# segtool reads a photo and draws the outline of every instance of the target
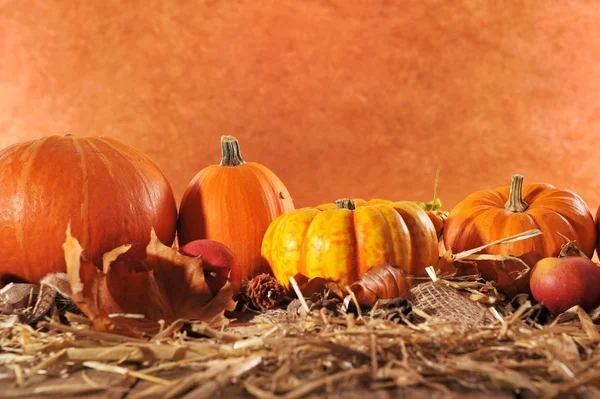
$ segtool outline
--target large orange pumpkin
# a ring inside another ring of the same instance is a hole
[[[561,234],[575,242],[588,257],[592,255],[595,247],[596,233],[593,217],[588,207],[580,196],[569,190],[556,188],[548,184],[527,184],[523,186],[523,176],[514,174],[511,186],[477,192],[470,195],[451,211],[444,228],[444,244],[455,253],[473,248],[532,229],[540,229],[543,234],[534,238],[488,248],[482,253],[511,255],[520,258],[530,267],[543,258],[557,256],[566,240]],[[483,278],[498,282],[499,288],[510,295],[529,291],[529,274],[524,274],[522,278],[515,278],[526,269],[523,264],[515,261],[506,261],[501,264],[494,261],[483,261],[478,263],[478,268]]]
[[[176,203],[170,186],[160,169],[143,153],[117,140],[102,137],[78,138],[69,135],[47,137],[10,146],[0,152],[0,273],[4,282],[19,279],[37,282],[49,272],[65,272],[64,253],[62,247],[67,226],[70,221],[72,234],[83,244],[84,257],[100,265],[104,253],[124,244],[134,243],[129,258],[143,259],[153,226],[160,241],[168,245],[174,241],[177,216]]]
[[[293,201],[287,189],[277,176],[265,166],[257,163],[246,163],[242,158],[238,141],[233,136],[222,136],[221,141],[223,159],[219,165],[209,166],[198,173],[192,180],[182,198],[178,228],[178,238],[181,246],[198,239],[209,239],[223,243],[234,252],[238,261],[237,266],[232,269],[230,277],[234,291],[238,291],[244,279],[251,277],[257,273],[268,270],[268,265],[261,255],[260,250],[263,237],[270,223],[281,214],[294,209]]]
[[[289,289],[289,279],[299,273],[309,278],[321,277],[335,281],[345,286],[357,281],[365,272],[376,266],[388,264],[402,268],[409,275],[426,276],[425,268],[438,263],[438,242],[435,227],[425,211],[413,202],[392,202],[384,200],[339,200],[334,204],[327,204],[312,208],[303,208],[281,216],[272,223],[266,233],[262,245],[262,254],[268,261],[276,278]]]

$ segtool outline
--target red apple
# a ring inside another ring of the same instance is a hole
[[[589,310],[600,305],[600,267],[589,259],[577,256],[558,258],[551,257],[540,260],[534,267],[531,274],[530,283],[531,292],[536,300],[543,303],[553,314],[559,314],[578,304],[582,309]]]
[[[214,296],[224,286],[228,279],[230,272],[236,263],[236,258],[234,253],[224,244],[211,240],[205,239],[201,239],[190,242],[180,248],[179,252],[187,256],[196,257],[201,256],[206,282]]]

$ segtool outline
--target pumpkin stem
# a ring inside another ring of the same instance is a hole
[[[528,209],[529,205],[524,201],[522,197],[523,181],[523,176],[519,174],[512,175],[512,182],[510,187],[509,198],[505,205],[505,208],[513,212],[523,212]]]
[[[222,136],[221,139],[222,156],[222,160],[219,166],[240,166],[246,163],[242,157],[241,154],[239,143],[235,137],[231,136]]]
[[[354,210],[356,209],[356,205],[354,201],[350,199],[338,199],[340,200],[336,200],[336,208],[339,209],[345,209]]]

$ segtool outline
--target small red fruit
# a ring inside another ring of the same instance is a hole
[[[551,257],[545,258],[536,263],[531,273],[530,286],[533,296],[537,301],[541,302],[554,314],[559,314],[576,305],[586,310],[590,310],[600,305],[600,267],[589,259],[581,256],[570,256],[561,258]]]
[[[221,243],[207,239],[203,239],[190,242],[179,249],[179,252],[187,256],[196,257],[201,256],[202,260],[205,278],[208,285],[213,295],[216,295],[220,289],[224,286],[228,279],[230,272],[237,262],[235,255],[228,247]]]

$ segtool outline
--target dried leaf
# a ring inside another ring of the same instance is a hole
[[[469,256],[479,253],[485,249],[492,246],[510,243],[532,238],[544,234],[538,229],[532,229],[518,234],[494,241],[473,249],[464,251],[453,255],[453,261],[459,261],[464,259],[468,259]]]
[[[28,307],[29,298],[38,292],[39,288],[36,284],[20,283],[11,283],[0,289],[0,301],[2,306],[1,313],[13,313],[16,309]]]
[[[130,246],[118,247],[104,256],[103,272],[99,270],[94,264],[81,259],[82,248],[76,238],[72,237],[68,228],[63,246],[67,268],[67,272],[74,302],[92,321],[95,329],[134,336],[157,333],[160,327],[159,321],[163,320],[168,325],[179,319],[186,319],[210,322],[216,319],[222,323],[223,313],[227,310],[233,310],[235,306],[232,296],[232,290],[229,282],[213,297],[204,276],[201,259],[182,255],[176,249],[163,245],[152,229],[150,242],[147,247],[147,256],[145,260],[136,264],[118,260],[120,255],[127,252]],[[129,314],[142,315],[141,318],[126,317]]]
[[[18,314],[20,321],[28,324],[37,321],[49,311],[55,303],[57,292],[64,296],[70,296],[70,290],[67,275],[63,273],[51,273],[42,279],[39,284],[23,283],[13,283],[9,284],[0,290],[0,300],[2,303],[1,313],[13,313]]]
[[[345,296],[342,289],[336,282],[319,277],[309,279],[305,276],[301,274],[294,275],[295,282],[296,281],[303,296],[309,298],[316,294],[322,294],[328,291],[332,294],[342,299]]]
[[[69,297],[72,295],[71,288],[69,282],[68,275],[65,273],[52,273],[47,275],[41,280],[40,284],[43,288],[43,286],[47,286],[55,291],[65,297]]]
[[[350,286],[352,292],[361,305],[372,306],[376,303],[378,299],[390,299],[404,297],[408,292],[412,285],[408,278],[402,269],[388,265],[381,265],[371,269],[363,275],[361,279]],[[341,298],[345,297],[344,291],[336,282],[319,277],[310,279],[301,274],[297,274],[294,278],[303,296],[308,298],[328,291],[331,295]]]
[[[586,311],[582,307],[577,306],[577,314],[580,320],[582,326],[588,337],[593,344],[600,342],[600,335],[594,323]]]
[[[360,304],[371,306],[375,304],[378,299],[389,299],[401,297],[405,297],[411,287],[411,283],[402,269],[388,265],[382,265],[371,269],[363,275],[361,279],[350,286]]]

